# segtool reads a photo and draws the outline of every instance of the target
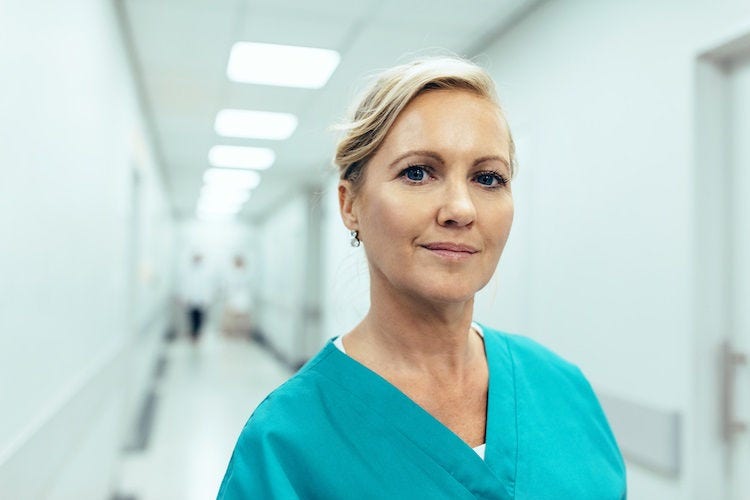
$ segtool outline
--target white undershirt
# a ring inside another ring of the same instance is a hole
[[[333,342],[338,349],[345,354],[347,354],[345,348],[343,344],[343,336],[338,336]],[[473,448],[473,449],[484,461],[485,453],[486,443]],[[483,331],[480,325],[472,321],[471,327],[483,338]]]

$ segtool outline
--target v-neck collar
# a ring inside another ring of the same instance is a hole
[[[482,326],[489,374],[486,428],[485,435],[486,447],[484,460],[466,443],[453,432],[387,380],[338,349],[331,339],[324,349],[319,360],[310,369],[337,383],[355,396],[367,402],[371,409],[480,498],[506,499],[514,497],[517,450],[517,428],[512,360],[505,340],[499,333]]]

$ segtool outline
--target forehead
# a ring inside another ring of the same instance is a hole
[[[494,149],[495,153],[507,156],[509,152],[509,136],[508,129],[499,107],[492,100],[466,90],[432,90],[419,95],[412,100],[401,112],[386,136],[383,144],[384,148],[410,148],[422,146]]]

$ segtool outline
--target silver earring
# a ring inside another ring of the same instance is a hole
[[[358,236],[358,230],[352,230],[351,229],[350,234],[352,237],[350,243],[352,247],[359,247],[361,243],[361,242]]]

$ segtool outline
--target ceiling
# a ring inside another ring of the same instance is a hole
[[[269,147],[275,150],[278,159],[270,169],[262,172],[262,180],[239,216],[248,221],[261,219],[302,186],[318,184],[332,172],[331,161],[336,137],[329,127],[342,119],[353,96],[360,90],[367,75],[407,59],[413,54],[440,48],[465,56],[476,56],[487,44],[529,11],[539,0],[148,0],[117,0],[144,107],[175,214],[179,217],[193,217],[210,147],[219,144]],[[263,42],[334,49],[341,53],[341,62],[325,87],[315,90],[235,83],[226,78],[226,66],[232,45],[238,41]],[[213,128],[217,111],[226,108],[287,112],[299,116],[299,127],[288,140],[276,141],[218,137]]]

